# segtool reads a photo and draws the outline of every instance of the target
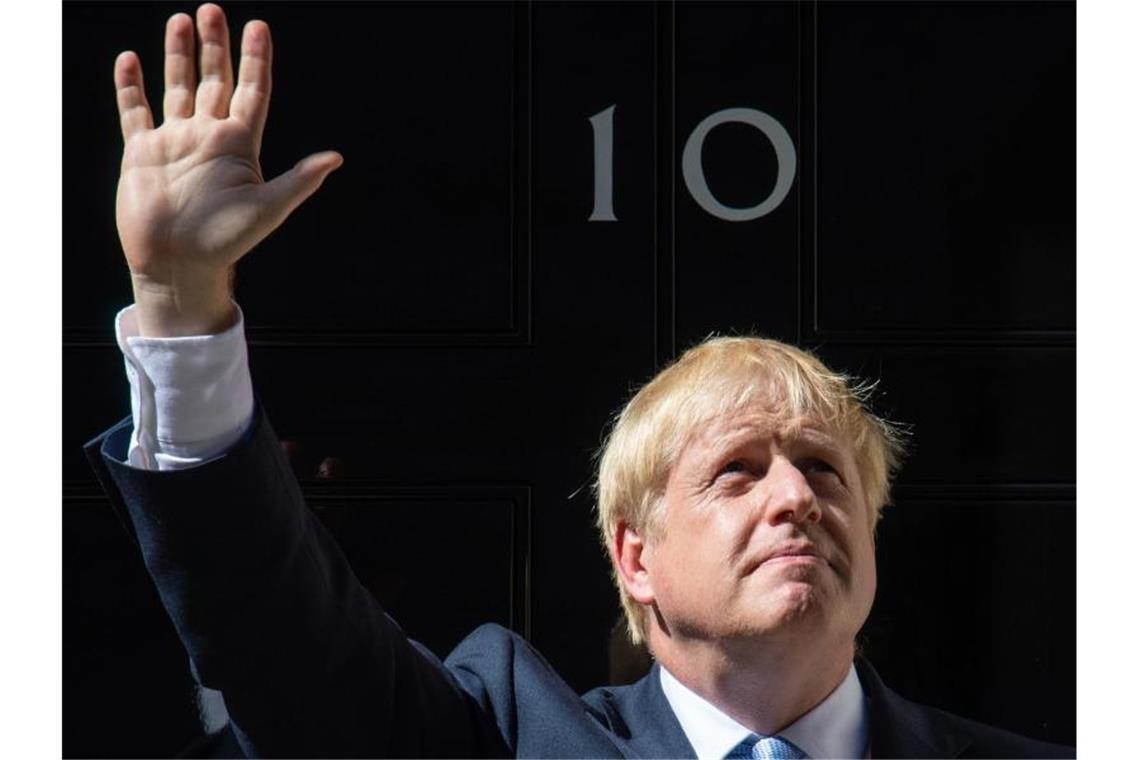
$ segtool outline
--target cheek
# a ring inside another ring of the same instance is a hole
[[[668,597],[693,599],[713,593],[717,579],[730,572],[731,566],[732,545],[721,532],[727,529],[720,521],[690,518],[671,522],[668,537],[655,548],[656,575],[655,590]]]
[[[853,584],[868,584],[873,588],[875,584],[875,552],[872,534],[862,517],[847,510],[833,506],[828,512],[832,521],[827,529],[832,539],[848,564],[848,575]]]
[[[874,544],[869,536],[865,536],[858,539],[853,552],[853,582],[861,597],[865,597],[868,607],[874,597],[877,584],[877,571]]]
[[[874,547],[870,546],[865,557],[862,562],[860,576],[864,582],[873,592],[877,585],[877,565],[875,560]]]

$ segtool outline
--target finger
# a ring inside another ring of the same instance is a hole
[[[136,53],[132,51],[125,51],[118,56],[114,65],[114,78],[118,108],[124,142],[135,133],[154,128],[152,116],[145,93],[141,63]]]
[[[268,111],[271,88],[272,42],[268,25],[264,22],[255,20],[246,24],[243,33],[237,86],[230,107],[230,115],[247,125],[253,134],[255,155],[259,154],[263,131]]]
[[[173,16],[167,21],[165,41],[165,59],[164,78],[165,86],[163,106],[164,119],[188,118],[193,115],[195,91],[195,48],[193,20],[185,12]]]
[[[318,189],[329,174],[343,164],[343,157],[333,150],[308,156],[300,161],[291,169],[261,187],[260,191],[271,228],[277,228],[298,206]]]
[[[206,4],[199,7],[197,14],[197,21],[199,40],[199,58],[200,80],[198,86],[195,107],[196,113],[212,115],[217,118],[225,118],[228,114],[229,103],[233,93],[233,76],[229,42],[229,34],[224,13],[216,4]]]

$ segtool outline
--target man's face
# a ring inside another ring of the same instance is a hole
[[[823,634],[827,641],[851,641],[870,612],[876,581],[871,519],[850,445],[825,427],[804,419],[798,428],[774,415],[766,404],[758,402],[715,419],[700,429],[681,452],[665,487],[661,533],[646,546],[643,556],[659,613],[670,634],[691,639],[730,640],[770,640],[786,635]]]

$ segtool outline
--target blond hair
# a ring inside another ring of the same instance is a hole
[[[662,499],[668,477],[688,439],[709,420],[763,398],[787,419],[813,419],[832,428],[850,442],[872,518],[871,531],[889,498],[890,482],[902,456],[901,428],[873,414],[866,406],[872,386],[856,384],[847,376],[830,370],[812,354],[779,341],[754,337],[713,337],[692,348],[641,388],[619,413],[602,448],[595,486],[598,524],[606,550],[611,553],[618,524],[623,521],[650,541],[659,538]],[[626,592],[614,564],[615,577],[633,643],[646,640],[647,611]]]

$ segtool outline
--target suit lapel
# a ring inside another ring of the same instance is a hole
[[[970,737],[938,718],[937,714],[905,699],[884,685],[874,668],[865,659],[857,658],[855,664],[868,705],[870,752],[872,758],[902,757],[915,758],[959,758],[972,742]],[[617,727],[618,741],[626,756],[644,758],[666,757],[677,758],[695,758],[695,753],[660,686],[659,665],[654,664],[648,675],[629,687],[613,690],[611,703],[622,726]]]
[[[628,757],[650,758],[695,758],[696,755],[660,686],[659,665],[655,663],[647,676],[630,686],[620,690],[615,690],[613,704],[627,732],[623,742],[623,749]]]
[[[872,666],[865,659],[857,658],[855,664],[868,706],[869,719],[870,753],[871,758],[899,757],[920,758],[958,758],[972,741],[970,737],[938,720],[936,714],[905,699],[885,686]]]

